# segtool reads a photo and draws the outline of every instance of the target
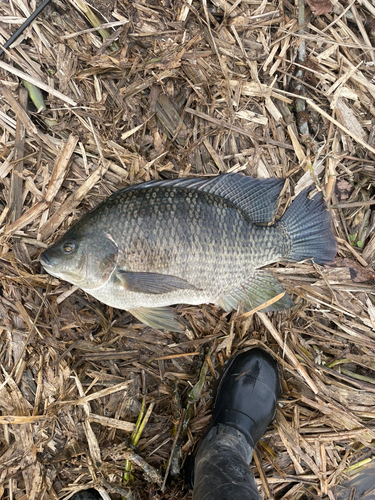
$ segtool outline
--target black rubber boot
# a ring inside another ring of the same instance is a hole
[[[195,458],[193,500],[256,500],[260,499],[254,478],[249,467],[252,457],[253,449],[274,417],[278,397],[281,392],[280,380],[276,363],[270,354],[260,349],[254,349],[236,356],[225,371],[219,386],[214,406],[211,426],[209,431],[200,444]]]
[[[244,434],[250,446],[254,447],[264,433],[274,416],[276,408],[277,400],[281,392],[281,387],[277,365],[273,357],[264,350],[258,348],[236,355],[226,370],[220,382],[213,410],[211,426],[223,424],[236,428]]]
[[[101,499],[101,495],[95,490],[93,489],[89,489],[91,490],[82,490],[81,492],[74,494],[71,498],[71,500],[97,500]]]

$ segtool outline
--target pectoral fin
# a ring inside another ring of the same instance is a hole
[[[140,307],[140,308],[128,310],[130,313],[143,323],[153,328],[167,330],[181,333],[185,331],[182,323],[180,324],[177,320],[175,313],[173,309],[169,307],[158,307],[152,308]]]
[[[116,276],[120,281],[125,289],[133,292],[149,294],[161,294],[171,292],[177,289],[196,289],[196,287],[184,279],[174,276],[156,273],[140,272],[131,272],[121,269],[116,272]]]
[[[254,275],[249,278],[237,287],[219,298],[217,304],[228,312],[237,308],[241,300],[245,311],[249,311],[264,303],[285,291],[280,282],[274,277],[272,273],[265,271],[255,271]],[[281,299],[267,307],[262,309],[262,313],[287,309],[295,305],[289,294],[286,293]]]

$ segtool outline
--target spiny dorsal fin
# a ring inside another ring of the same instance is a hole
[[[176,187],[188,189],[200,190],[217,195],[229,200],[247,213],[250,219],[255,223],[267,223],[272,221],[275,215],[278,197],[283,186],[285,180],[276,178],[264,179],[257,179],[237,173],[235,174],[225,174],[209,179],[180,179],[157,181],[152,181],[126,188],[123,192],[139,189],[144,189],[156,187]]]

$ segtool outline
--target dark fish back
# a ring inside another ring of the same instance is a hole
[[[120,252],[118,265],[135,272],[161,272],[183,277],[202,287],[211,284],[216,273],[221,274],[216,281],[238,280],[237,275],[241,276],[251,266],[247,258],[251,249],[249,232],[251,228],[255,229],[246,213],[224,198],[209,193],[182,188],[150,188],[143,190],[138,190],[116,193],[108,199],[92,214],[95,218],[95,224],[105,225],[119,247]]]

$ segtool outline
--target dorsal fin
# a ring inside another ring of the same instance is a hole
[[[271,178],[269,179],[257,179],[237,173],[235,174],[225,174],[209,179],[180,179],[156,181],[152,181],[132,186],[122,191],[124,192],[139,189],[144,189],[158,187],[175,187],[205,191],[220,196],[229,200],[247,213],[251,220],[256,223],[265,223],[273,221],[277,206],[277,200],[284,183],[284,179]]]

